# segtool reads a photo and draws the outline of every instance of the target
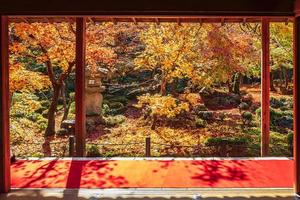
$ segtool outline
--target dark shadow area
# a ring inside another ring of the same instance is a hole
[[[233,165],[227,165],[223,163],[225,162],[214,160],[213,160],[209,162],[205,161],[194,161],[193,160],[192,165],[196,165],[199,170],[195,175],[190,178],[198,180],[202,182],[205,181],[208,185],[213,186],[217,183],[223,180],[237,181],[246,180],[248,179],[246,172],[242,169],[246,166],[241,162],[237,161],[232,164]]]

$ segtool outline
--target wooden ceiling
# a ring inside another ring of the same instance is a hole
[[[251,23],[260,22],[264,16],[258,16],[254,17],[248,16],[243,16],[239,17],[235,16],[228,16],[226,17],[218,16],[162,16],[84,16],[87,18],[87,22],[111,22],[115,23],[124,22],[128,22],[136,24],[146,22],[158,23],[156,24],[167,22],[172,22],[180,24],[185,23]],[[9,19],[10,22],[21,23],[19,22],[32,23],[37,22],[44,23],[67,22],[75,22],[75,16],[10,16]],[[293,21],[293,17],[286,16],[286,17],[280,16],[282,17],[267,17],[273,22],[283,22],[287,23]]]
[[[1,0],[0,7],[0,14],[9,15],[17,15],[30,16],[34,15],[53,16],[51,15],[62,16],[66,15],[73,16],[83,15],[98,16],[113,16],[117,15],[136,16],[201,16],[275,16],[294,16],[294,0],[83,0],[5,0]],[[117,17],[117,20],[124,21],[130,18],[122,18]],[[96,17],[96,20],[106,20],[107,18]],[[148,20],[143,17],[136,19],[140,20]]]

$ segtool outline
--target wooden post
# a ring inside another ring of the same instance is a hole
[[[76,20],[76,68],[75,73],[76,71],[75,94],[75,105],[76,115],[75,120],[76,152],[76,156],[81,157],[85,156],[85,145],[86,127],[85,98],[85,54],[86,46],[85,42],[86,28],[86,21],[84,17],[77,17]]]
[[[8,40],[8,16],[0,16],[0,54],[1,58],[0,65],[0,85],[1,89],[0,98],[0,193],[7,193],[10,189],[10,151],[9,128],[9,63]]]
[[[151,157],[151,138],[150,137],[146,137],[145,140],[145,148],[146,146],[145,151],[145,156],[147,157]]]
[[[74,155],[74,149],[75,139],[73,135],[70,135],[69,138],[69,157],[73,157]]]
[[[263,17],[262,22],[262,67],[261,94],[262,107],[261,114],[261,156],[268,156],[269,150],[269,143],[270,137],[269,139],[270,131],[270,64],[269,43],[270,43],[269,20]]]
[[[293,76],[294,92],[293,90],[294,103],[293,107],[294,111],[294,124],[293,122],[294,128],[294,146],[293,144],[294,150],[294,169],[295,175],[294,180],[295,184],[294,186],[296,197],[296,199],[300,199],[300,134],[299,136],[300,130],[300,120],[299,116],[300,108],[299,110],[298,100],[300,100],[300,94],[299,87],[300,81],[299,77],[300,61],[300,28],[300,0],[296,0],[295,5],[295,9],[294,30],[294,38],[293,36],[294,44],[294,61]]]

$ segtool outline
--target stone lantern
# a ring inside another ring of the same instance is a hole
[[[86,89],[85,96],[86,111],[87,123],[89,125],[95,125],[100,123],[103,121],[102,114],[102,109],[103,97],[102,93],[105,89],[106,88],[102,85],[101,78],[105,77],[106,74],[107,76],[107,71],[104,69],[99,68],[96,72],[91,73],[90,69],[86,71],[85,84],[85,91]]]

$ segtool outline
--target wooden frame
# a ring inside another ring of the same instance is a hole
[[[261,38],[262,46],[262,54],[261,58],[262,60],[261,64],[262,70],[261,68],[262,73],[261,80],[261,109],[262,107],[261,114],[261,156],[268,156],[269,151],[270,129],[270,55],[269,51],[270,37],[270,32],[269,28],[270,24],[269,19],[265,18],[261,21],[262,27],[262,40]]]
[[[76,152],[76,156],[81,157],[85,156],[85,148],[86,128],[85,99],[85,55],[86,45],[85,40],[86,26],[86,22],[85,18],[81,17],[76,19],[76,64],[75,73],[76,71],[75,78],[76,76],[75,85],[75,107],[76,113],[75,120]]]
[[[8,48],[8,17],[2,15],[0,19],[0,55],[1,59],[0,66],[0,78],[1,76],[0,83],[1,90],[0,97],[0,113],[1,111],[0,118],[0,193],[8,192],[10,188],[10,151],[9,128],[9,62],[8,57],[9,59]]]
[[[270,21],[283,18],[287,18],[295,21],[294,35],[295,35],[294,50],[295,54],[294,81],[294,133],[295,185],[295,193],[300,195],[300,138],[299,133],[300,129],[299,110],[298,102],[300,95],[298,88],[299,81],[298,69],[300,66],[300,38],[300,0],[268,0],[264,1],[258,0],[225,0],[199,1],[191,0],[169,2],[171,1],[152,0],[154,1],[140,0],[120,1],[117,3],[114,1],[105,1],[100,4],[95,0],[87,1],[84,6],[80,3],[75,2],[71,4],[68,0],[64,0],[48,5],[42,4],[37,0],[18,1],[4,0],[1,5],[0,9],[1,19],[0,33],[1,41],[0,46],[1,66],[0,83],[1,91],[0,100],[0,192],[7,192],[10,188],[9,135],[9,110],[8,41],[8,17],[5,15],[14,15],[11,20],[21,15],[25,16],[30,15],[41,15],[45,14],[50,16],[67,15],[72,17],[76,22],[76,102],[76,123],[75,127],[76,139],[76,156],[84,156],[85,124],[85,109],[84,96],[85,84],[84,80],[85,56],[85,15],[90,15],[93,19],[98,16],[99,21],[106,20],[106,16],[114,16],[119,21],[123,21],[125,15],[130,16],[131,20],[135,23],[146,20],[152,20],[160,22],[174,18],[175,22],[179,21],[183,23],[190,20],[201,23],[206,22],[220,22],[218,20],[226,22],[243,21],[247,18],[255,21],[263,19],[262,36],[263,43],[262,76],[264,77],[262,83],[262,90],[269,95],[269,58],[268,42],[269,34],[267,17]],[[269,125],[270,121],[269,118],[268,96],[263,95],[262,108],[263,110],[262,131],[268,134],[262,134],[262,155],[268,155]],[[29,4],[32,11],[27,10]],[[295,1],[297,6],[292,5]],[[135,19],[131,16],[137,16]]]
[[[293,76],[294,90],[293,92],[294,96],[293,106],[294,110],[294,146],[293,144],[294,150],[294,163],[295,181],[294,190],[295,188],[296,199],[300,199],[300,134],[299,136],[300,130],[299,105],[298,101],[300,98],[299,84],[300,84],[299,72],[300,66],[300,33],[300,0],[296,0],[295,5],[295,9],[294,30],[294,66],[293,70],[294,78]]]

